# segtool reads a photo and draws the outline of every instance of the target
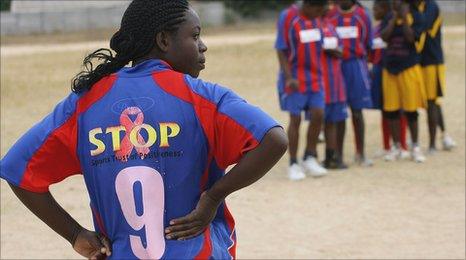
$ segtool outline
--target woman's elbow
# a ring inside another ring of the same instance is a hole
[[[282,155],[287,151],[288,147],[288,139],[286,134],[283,128],[279,127],[275,127],[269,131],[269,134],[271,138],[273,143],[274,149],[278,154]]]

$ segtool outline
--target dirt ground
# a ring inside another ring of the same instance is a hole
[[[388,163],[376,157],[374,167],[362,168],[352,164],[349,170],[332,172],[328,176],[318,179],[309,178],[301,182],[290,182],[286,177],[287,155],[258,183],[229,196],[228,202],[237,222],[238,258],[247,259],[333,258],[436,259],[465,258],[465,33],[464,25],[446,28],[444,38],[446,57],[448,90],[443,105],[448,131],[459,146],[452,152],[440,151],[423,164],[406,161]],[[26,130],[43,117],[69,92],[70,80],[77,71],[84,55],[95,47],[95,42],[46,47],[28,45],[1,47],[1,156],[5,154],[9,148]],[[200,77],[230,87],[251,103],[258,105],[284,125],[287,125],[287,115],[279,111],[275,85],[277,66],[273,45],[273,23],[263,30],[208,35],[205,40],[209,48],[207,55],[207,68]],[[34,216],[16,199],[6,183],[1,181],[1,238],[0,259],[25,258],[79,258],[66,241],[58,236]],[[85,227],[92,228],[89,201],[82,178],[77,175],[51,188],[52,192],[61,205]],[[380,117],[378,111],[366,111],[367,154],[374,155],[381,149]],[[354,148],[351,126],[349,120],[345,150],[347,162],[351,162]],[[427,144],[426,114],[421,112],[420,136],[424,150]],[[319,149],[321,156],[324,150],[321,144]]]

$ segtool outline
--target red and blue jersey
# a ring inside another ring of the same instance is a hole
[[[345,60],[355,58],[361,58],[367,56],[367,52],[371,49],[372,41],[372,22],[368,12],[365,7],[359,4],[355,4],[350,10],[346,11],[341,10],[337,5],[328,12],[327,17],[331,23],[335,26],[338,34],[343,43],[343,59]]]
[[[380,65],[382,62],[383,54],[385,47],[386,49],[386,44],[381,37],[381,24],[378,24],[374,29],[374,35],[372,43],[372,49],[369,53],[369,61],[374,65]]]
[[[325,96],[325,103],[328,104],[339,102],[345,102],[346,100],[345,84],[343,76],[341,69],[341,59],[328,54],[324,51],[322,57],[321,66],[324,84]],[[324,20],[322,28],[324,38],[324,42],[330,42],[330,45],[337,45],[330,47],[342,48],[342,43],[339,39],[335,29],[332,24],[329,23]]]
[[[275,49],[279,51],[283,51],[288,59],[290,54],[289,36],[289,32],[292,20],[298,15],[299,11],[299,7],[295,4],[294,4],[289,7],[281,12],[277,24],[277,33],[275,43]],[[281,67],[278,76],[277,86],[280,97],[285,92],[285,76],[284,72]]]
[[[18,140],[0,162],[1,168],[0,176],[12,184],[33,192],[47,192],[49,186],[75,174],[82,174],[89,193],[91,207],[96,230],[106,235],[112,242],[112,259],[156,258],[171,259],[215,258],[224,259],[235,257],[236,239],[234,221],[225,203],[221,204],[215,218],[202,235],[184,241],[168,240],[164,239],[164,230],[172,219],[186,215],[194,209],[202,192],[223,176],[227,167],[239,161],[245,153],[255,148],[270,129],[277,126],[276,122],[258,108],[250,105],[228,89],[176,72],[165,62],[158,60],[148,60],[133,67],[124,68],[118,72],[104,78],[83,94],[71,94],[56,107],[54,111]]]
[[[295,4],[294,4],[289,7],[281,12],[277,23],[277,33],[275,43],[275,49],[284,51],[289,55],[290,48],[289,35],[289,31],[293,20],[299,13],[299,7]]]
[[[292,76],[297,79],[299,83],[299,87],[298,89],[300,93],[315,92],[323,91],[323,79],[321,67],[321,59],[323,48],[322,20],[319,17],[311,20],[301,15],[297,15],[293,20],[289,31],[290,51],[289,63],[291,68]],[[287,90],[285,91],[289,92],[292,90]]]

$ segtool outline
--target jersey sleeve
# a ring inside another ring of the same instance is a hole
[[[281,12],[277,23],[277,33],[275,43],[275,49],[280,50],[286,50],[289,48],[288,43],[288,31],[286,27],[287,10]]]
[[[76,103],[78,99],[77,94],[71,94],[67,98],[57,105],[53,111],[41,121],[34,126],[19,139],[11,148],[0,162],[0,177],[11,184],[33,192],[47,192],[50,185],[61,181],[67,177],[82,172],[76,155],[77,135]]]
[[[431,1],[433,2],[429,2],[426,6],[425,12],[423,13],[425,25],[425,29],[428,30],[430,37],[434,38],[437,34],[439,30],[442,23],[442,19],[438,5],[435,2]]]
[[[411,26],[414,32],[415,40],[415,48],[417,53],[421,53],[424,48],[426,37],[426,26],[425,22],[424,15],[422,15],[418,12],[414,12],[413,15],[413,23]]]
[[[374,35],[371,17],[370,18],[368,9],[364,8],[364,21],[367,32],[367,33],[365,36],[364,42],[366,49],[366,50],[370,51],[372,48],[373,41]]]
[[[424,20],[425,18],[426,29],[431,29],[434,24],[435,20],[437,19],[439,15],[439,11],[438,6],[434,3],[433,3],[426,4],[426,7],[424,13],[423,11]]]
[[[426,27],[425,18],[423,14],[422,16],[419,12],[415,12],[412,14],[413,18],[413,22],[412,26],[411,26],[414,32],[415,38],[417,42],[421,37],[424,32],[425,32]]]
[[[187,77],[186,80],[191,86],[194,92],[203,97],[211,106],[215,111],[212,113],[213,117],[207,120],[210,122],[200,122],[204,124],[210,124],[212,130],[207,134],[211,141],[213,155],[219,167],[225,169],[230,165],[237,163],[247,152],[257,147],[270,129],[274,127],[280,126],[277,122],[259,108],[249,104],[243,99],[230,90],[218,85]],[[210,106],[202,105],[205,108]]]

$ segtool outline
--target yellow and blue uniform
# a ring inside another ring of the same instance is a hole
[[[402,26],[402,21],[397,19],[396,24],[391,36],[387,41],[387,46],[383,61],[384,68],[382,77],[383,97],[384,111],[396,111],[402,109],[408,112],[414,112],[419,108],[424,108],[426,105],[426,97],[424,83],[421,68],[419,64],[421,58],[420,54],[422,50],[425,41],[424,20],[422,14],[416,10],[411,9],[407,19],[415,35],[415,43],[410,43],[405,39]],[[382,28],[386,27],[394,14],[389,14],[382,22]]]
[[[425,87],[428,100],[435,100],[439,97],[443,96],[444,94],[446,82],[445,81],[445,70],[443,53],[441,41],[441,34],[442,19],[438,5],[434,0],[425,0],[419,5],[418,10],[424,15],[426,34],[425,44],[421,54],[421,59],[420,64],[421,64]]]

